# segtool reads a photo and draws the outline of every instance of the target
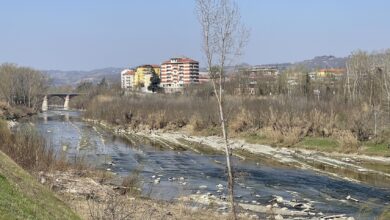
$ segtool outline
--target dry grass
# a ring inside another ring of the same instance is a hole
[[[344,152],[348,153],[357,151],[359,147],[359,143],[355,135],[349,131],[340,131],[336,133],[335,138],[339,143],[339,144],[342,148]]]
[[[73,161],[69,161],[64,154],[57,155],[52,146],[46,140],[35,128],[34,126],[26,123],[18,125],[15,131],[11,132],[8,127],[6,122],[0,120],[0,150],[6,154],[20,166],[32,173],[37,173],[43,171],[48,171],[57,170],[64,171],[70,168],[78,170],[86,170],[87,166],[83,158],[79,157],[73,158]]]
[[[75,206],[77,206],[79,212],[84,219],[97,220],[113,220],[136,219],[140,219],[144,220],[151,219],[196,219],[202,220],[215,219],[229,219],[229,216],[218,214],[210,210],[199,208],[192,208],[189,206],[182,203],[176,203],[134,198],[126,196],[122,196],[114,194],[110,194],[106,198],[97,200],[93,198],[86,200],[76,200]]]
[[[24,168],[31,171],[46,170],[50,169],[56,162],[55,154],[51,148],[47,144],[44,138],[31,126],[27,124],[19,126],[15,133],[11,133],[8,128],[5,122],[0,122],[0,143],[0,150],[7,154],[9,156],[18,164]]]
[[[255,134],[262,136],[273,144],[281,146],[295,146],[306,137],[333,138],[339,142],[339,151],[348,152],[357,150],[362,143],[373,139],[388,140],[390,132],[384,132],[389,127],[385,122],[390,120],[387,114],[380,114],[377,119],[378,136],[374,137],[374,115],[371,107],[365,103],[345,104],[342,100],[332,99],[319,101],[300,97],[289,97],[283,96],[271,98],[266,98],[227,96],[225,106],[230,136],[245,136],[245,134]],[[101,120],[135,130],[152,129],[175,130],[185,129],[186,131],[196,135],[220,135],[220,123],[215,101],[212,96],[198,97],[187,95],[173,95],[156,94],[152,95],[143,95],[121,96],[101,99],[100,95],[90,101],[84,117]]]

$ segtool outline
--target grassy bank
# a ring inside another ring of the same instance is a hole
[[[48,189],[40,184],[30,175],[8,157],[4,153],[0,152],[0,219],[8,220],[15,219],[81,219],[53,193]]]
[[[387,143],[382,142],[380,143],[375,143],[375,141],[370,141],[360,142],[356,148],[349,148],[343,145],[337,138],[331,137],[305,137],[288,147],[312,150],[320,152],[329,153],[335,152],[340,153],[356,153],[364,155],[390,157],[390,150]],[[256,144],[262,144],[269,145],[277,147],[286,147],[282,143],[278,143],[278,142],[263,135],[254,133],[248,134],[241,134],[239,137],[245,140],[249,143]]]

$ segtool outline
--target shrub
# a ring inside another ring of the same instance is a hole
[[[356,152],[356,151],[359,147],[359,143],[357,138],[352,132],[344,130],[340,131],[337,131],[334,136],[339,143],[339,144],[344,152]]]

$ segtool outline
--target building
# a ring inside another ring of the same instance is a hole
[[[145,87],[145,74],[146,75],[152,75],[154,71],[159,77],[160,75],[161,70],[160,66],[156,65],[152,65],[146,64],[148,65],[142,65],[137,67],[135,73],[134,81],[133,86],[136,88],[140,88]],[[150,78],[150,76],[147,76],[146,79]]]
[[[230,75],[230,80],[233,81],[236,86],[233,92],[238,95],[272,95],[277,90],[275,86],[279,76],[279,71],[276,67],[270,66],[256,66],[252,67],[245,67],[241,68],[235,73]]]
[[[169,60],[162,63],[161,68],[161,85],[163,89],[167,92],[173,92],[182,90],[186,85],[195,84],[199,84],[199,62],[188,58],[172,58]]]
[[[200,84],[207,83],[211,80],[210,79],[209,72],[199,72],[199,82]]]
[[[317,78],[340,78],[346,73],[346,69],[340,68],[331,68],[329,69],[321,69],[318,71],[317,72]]]
[[[135,71],[131,69],[126,69],[121,72],[121,88],[124,89],[132,89],[133,87],[134,81]]]
[[[279,71],[276,67],[272,66],[255,66],[249,69],[249,71],[255,75],[258,76],[262,77],[263,76],[272,76],[274,77],[279,75]]]

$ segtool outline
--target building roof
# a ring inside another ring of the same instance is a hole
[[[150,66],[154,68],[160,68],[160,65],[154,64],[143,64],[145,65],[141,65],[136,68],[142,67],[140,68],[145,67],[150,67]]]
[[[135,73],[135,71],[134,70],[126,69],[122,71],[121,74],[122,75],[134,75]]]
[[[199,62],[189,58],[185,57],[180,57],[182,58],[172,58],[169,60],[162,63],[163,64],[179,63],[199,63]],[[171,61],[176,60],[176,62],[173,62]]]
[[[327,69],[320,69],[319,72],[335,73],[338,74],[336,73],[342,74],[340,73],[345,73],[346,71],[346,69],[340,68],[331,68]]]

